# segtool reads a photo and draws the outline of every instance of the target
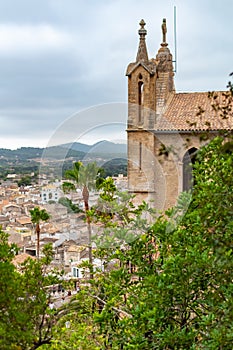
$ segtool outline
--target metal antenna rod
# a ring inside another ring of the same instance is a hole
[[[176,6],[174,6],[174,40],[175,56],[175,60],[173,62],[175,63],[175,67],[174,72],[178,73],[177,72],[177,43],[176,28]]]

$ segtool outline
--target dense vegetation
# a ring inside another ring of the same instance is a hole
[[[184,193],[180,198],[178,206],[168,211],[166,218],[162,216],[155,218],[150,223],[144,214],[150,212],[150,219],[154,216],[145,203],[136,209],[127,194],[116,194],[113,184],[109,179],[102,188],[99,205],[90,214],[93,220],[101,221],[104,228],[96,240],[97,248],[95,254],[105,260],[106,271],[96,273],[90,287],[83,289],[66,318],[61,322],[70,321],[70,329],[63,328],[61,323],[55,327],[55,340],[45,349],[67,349],[71,348],[90,349],[210,349],[232,349],[233,335],[233,262],[232,258],[233,220],[232,202],[233,198],[233,180],[231,173],[233,162],[232,152],[229,150],[231,143],[226,144],[220,136],[200,151],[194,168],[195,186],[192,194]],[[189,209],[184,213],[182,209],[186,207],[189,202]]]
[[[14,255],[15,247],[7,244],[6,236],[1,232],[0,256],[1,270],[1,302],[2,320],[0,324],[2,344],[1,349],[70,349],[207,349],[232,349],[233,335],[233,262],[232,257],[233,225],[233,180],[232,175],[233,159],[230,140],[227,144],[222,137],[217,137],[199,152],[194,168],[195,184],[192,195],[187,193],[182,194],[177,207],[173,208],[166,213],[166,217],[156,217],[144,202],[139,208],[135,208],[129,195],[117,192],[110,178],[102,183],[99,204],[90,211],[91,222],[99,221],[101,229],[97,238],[95,255],[105,260],[105,272],[97,271],[88,286],[83,286],[81,291],[67,306],[63,316],[57,311],[51,316],[46,303],[45,284],[52,282],[44,280],[42,266],[43,262],[28,261],[23,267],[23,274],[17,273],[11,262]],[[46,331],[50,317],[54,317],[51,332]],[[46,313],[45,324],[37,323]],[[188,210],[184,213],[182,210],[189,202]],[[38,280],[42,285],[38,290]],[[150,221],[144,214],[150,215]]]
[[[45,350],[76,349],[89,350],[118,349],[197,350],[231,350],[233,342],[233,180],[232,172],[233,166],[232,134],[229,129],[206,144],[198,153],[193,168],[194,184],[192,192],[185,192],[181,194],[176,207],[169,209],[164,215],[156,213],[145,203],[136,208],[129,193],[119,193],[110,177],[104,180],[99,184],[100,191],[99,200],[96,206],[85,212],[88,225],[98,223],[99,231],[95,239],[96,248],[93,254],[104,262],[105,270],[93,271],[90,263],[84,264],[94,278],[81,286],[81,291],[60,309],[51,311],[48,307],[50,297],[46,290],[46,285],[55,283],[56,275],[46,273],[51,257],[51,248],[46,247],[45,257],[39,261],[27,260],[19,273],[11,262],[17,249],[14,245],[8,244],[6,235],[0,231],[0,305],[1,309],[0,330],[0,349],[32,350],[39,348]],[[80,162],[70,173],[77,183],[87,177],[86,169]],[[84,200],[88,201],[88,191],[83,191]],[[232,98],[233,90],[230,85],[230,93]]]
[[[106,162],[101,166],[104,170],[105,172],[105,176],[118,176],[118,174],[122,174],[125,176],[127,176],[127,159],[123,158],[115,158]]]
[[[61,204],[67,208],[69,214],[70,213],[77,213],[81,212],[81,210],[78,205],[73,204],[73,203],[69,198],[65,197],[61,197],[58,202],[60,204]]]
[[[50,265],[52,254],[52,248],[48,246],[44,248],[44,258],[39,261],[29,258],[22,265],[18,271],[12,261],[17,251],[17,247],[13,244],[8,243],[6,234],[0,230],[0,305],[1,312],[0,323],[0,350],[23,349],[23,350],[32,349],[36,349],[44,343],[48,342],[52,337],[52,327],[54,320],[54,316],[48,306],[49,300],[47,286],[57,282],[58,280],[55,274],[47,274],[49,263]]]

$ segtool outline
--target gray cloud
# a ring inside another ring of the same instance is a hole
[[[88,107],[111,102],[127,102],[127,81],[125,74],[128,63],[135,60],[138,43],[138,23],[143,17],[147,24],[147,44],[150,57],[155,57],[161,43],[161,24],[163,16],[167,18],[169,47],[174,53],[173,22],[173,3],[169,0],[159,2],[152,0],[145,2],[137,0],[86,1],[82,0],[42,0],[35,2],[28,0],[0,2],[0,147],[18,147],[26,145],[37,146],[46,146],[54,133],[71,115]],[[178,71],[175,77],[177,91],[196,91],[223,90],[229,78],[228,74],[232,71],[233,54],[232,21],[231,17],[233,6],[232,0],[223,0],[219,3],[211,0],[198,1],[177,0],[177,33]],[[99,116],[93,114],[87,122],[83,116],[77,119],[75,127],[84,131],[90,129],[92,124],[96,133],[92,132],[87,138],[88,143],[104,136],[104,128],[95,128]],[[105,132],[110,137],[110,127]],[[112,130],[113,138],[118,133]],[[121,117],[118,122],[123,123]]]

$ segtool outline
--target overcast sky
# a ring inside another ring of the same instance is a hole
[[[125,138],[127,90],[127,80],[125,73],[128,63],[135,61],[138,44],[139,21],[143,18],[146,22],[148,51],[150,58],[155,57],[161,42],[161,25],[163,17],[167,19],[169,47],[174,55],[173,14],[175,5],[177,13],[177,72],[175,78],[176,91],[196,91],[225,90],[229,78],[229,74],[233,69],[233,26],[232,22],[233,0],[176,0],[38,0],[0,0],[0,148],[15,148],[23,146],[44,147],[53,140],[63,143],[71,141],[87,142],[91,144],[101,139],[113,141]]]

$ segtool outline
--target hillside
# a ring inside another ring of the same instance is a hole
[[[78,151],[84,152],[90,154],[90,153],[100,155],[98,156],[109,154],[120,154],[123,156],[125,156],[127,152],[127,145],[125,144],[115,143],[104,140],[91,145],[89,145],[76,142],[72,144],[65,144],[60,146],[63,147]]]
[[[0,161],[4,159],[8,161],[15,160],[19,161],[34,160],[39,158],[44,157],[52,159],[60,159],[64,154],[66,158],[75,157],[81,159],[88,153],[89,154],[97,155],[99,156],[108,154],[117,155],[121,154],[124,158],[127,152],[127,145],[114,143],[107,141],[101,141],[91,145],[83,144],[78,142],[45,148],[23,147],[13,150],[8,149],[0,148]],[[66,153],[66,149],[68,150]]]
[[[13,150],[0,148],[0,178],[5,178],[7,174],[11,173],[22,174],[29,174],[32,172],[42,172],[56,175],[62,167],[63,172],[67,169],[71,168],[74,161],[83,160],[86,162],[96,161],[101,166],[110,160],[119,159],[107,165],[107,173],[111,175],[111,165],[113,165],[113,173],[118,172],[118,164],[119,166],[119,172],[126,169],[126,162],[123,161],[123,170],[122,167],[122,161],[118,160],[126,157],[127,152],[126,149],[126,144],[117,144],[106,141],[102,141],[92,145],[88,145],[76,142],[72,144],[67,144],[45,148],[23,147]],[[42,164],[41,160],[43,160],[43,168]]]

